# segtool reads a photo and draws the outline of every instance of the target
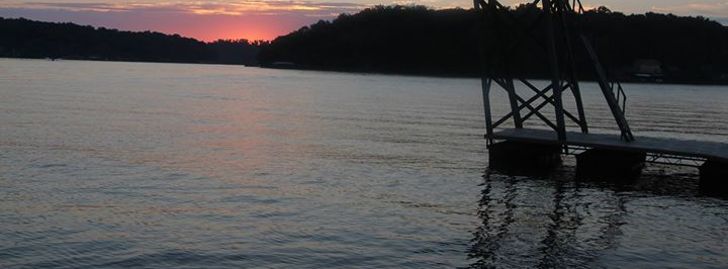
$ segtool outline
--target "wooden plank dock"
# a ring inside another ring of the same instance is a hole
[[[641,136],[635,137],[634,141],[628,142],[620,139],[620,135],[614,134],[586,134],[578,132],[567,132],[566,138],[566,145],[579,146],[598,149],[603,149],[671,155],[678,156],[716,160],[728,162],[728,144],[722,143],[665,138],[645,137]],[[549,144],[558,144],[557,133],[551,130],[529,129],[504,129],[494,132],[490,138],[497,140],[502,140]]]

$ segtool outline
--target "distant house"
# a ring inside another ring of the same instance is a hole
[[[660,82],[664,79],[664,74],[661,62],[657,60],[651,59],[639,59],[634,61],[633,66],[633,73],[634,78],[640,81]]]
[[[291,62],[283,61],[278,61],[271,63],[268,67],[272,68],[287,69],[294,69],[298,67],[295,63]]]

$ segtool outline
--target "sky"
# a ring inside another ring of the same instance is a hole
[[[362,9],[375,5],[408,4],[426,5],[433,8],[472,7],[472,0],[278,0],[228,0],[204,1],[159,0],[0,0],[0,17],[13,18],[22,17],[35,20],[61,22],[72,22],[78,24],[137,31],[149,30],[191,37],[206,41],[212,41],[218,39],[230,39],[269,40],[322,19],[331,19],[341,13],[354,13]],[[709,17],[728,24],[728,0],[581,0],[586,7],[606,6],[613,10],[628,13],[656,12]],[[500,0],[504,3],[517,4],[524,0]]]

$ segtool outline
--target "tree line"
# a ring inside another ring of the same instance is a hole
[[[330,21],[320,21],[278,38],[262,47],[258,59],[263,66],[273,66],[282,62],[300,68],[348,71],[457,76],[480,76],[482,67],[479,48],[479,13],[473,10],[459,9],[434,10],[421,6],[376,6],[354,14],[343,14]],[[649,72],[658,79],[675,82],[706,83],[728,83],[728,27],[702,17],[681,17],[673,15],[652,13],[628,15],[601,7],[584,12],[575,19],[579,31],[589,38],[603,64],[610,73],[623,80],[640,80],[633,75],[639,72]],[[547,76],[543,68],[535,68],[544,64],[540,51],[531,44],[514,47],[514,72],[531,77]],[[521,5],[505,11],[523,25],[536,21],[541,12],[535,5]],[[583,79],[593,79],[593,69],[584,58],[585,53],[577,54],[583,56],[576,60],[577,69]]]
[[[100,27],[82,26],[71,23],[55,23],[34,21],[20,18],[16,19],[0,18],[0,57],[68,59],[158,62],[239,64],[253,65],[257,64],[256,58],[260,47],[267,43],[263,41],[233,40],[220,40],[208,43],[180,36],[147,31],[143,32],[122,31]]]
[[[421,6],[377,6],[352,14],[342,14],[330,21],[323,20],[279,37],[272,41],[224,40],[204,42],[190,38],[153,32],[134,32],[65,23],[54,23],[17,19],[0,18],[0,57],[85,59],[92,60],[204,63],[238,64],[325,70],[451,76],[480,76],[483,68],[481,37],[487,42],[504,42],[514,31],[500,26],[496,29],[478,28],[482,18],[479,13],[471,9],[450,9],[436,10]],[[624,81],[646,79],[634,75],[640,72],[668,82],[709,83],[728,83],[728,27],[702,17],[683,17],[667,14],[652,13],[628,15],[601,7],[585,12],[575,18],[578,30],[589,38],[607,71],[613,76]],[[532,43],[512,47],[512,62],[508,64],[515,76],[547,77],[542,51]],[[541,11],[536,6],[524,4],[504,11],[524,26],[538,20]],[[576,69],[581,79],[593,79],[593,69],[580,51],[580,57],[575,59]],[[482,35],[494,31],[500,31],[500,36]]]

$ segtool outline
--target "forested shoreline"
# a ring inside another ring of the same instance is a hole
[[[285,68],[354,72],[440,76],[477,77],[482,73],[478,47],[478,15],[473,10],[459,9],[432,9],[421,6],[377,6],[352,14],[342,14],[330,21],[323,20],[269,41],[227,40],[204,42],[191,38],[154,32],[134,32],[65,23],[42,22],[23,19],[0,18],[0,57],[189,63],[238,64]],[[605,67],[612,76],[624,81],[715,84],[728,84],[728,27],[702,17],[682,17],[673,15],[652,13],[627,15],[600,7],[578,17],[579,28],[592,42]],[[517,74],[526,77],[547,77],[541,71],[531,68],[542,64],[534,47],[522,46],[515,51],[518,58],[513,67]],[[521,5],[508,11],[527,21],[538,15],[539,10],[533,6]],[[591,69],[586,61],[576,61],[582,79],[593,79]]]
[[[353,14],[343,14],[331,21],[321,21],[275,39],[269,45],[263,46],[258,59],[263,66],[323,70],[447,76],[480,76],[481,64],[478,56],[477,13],[472,10],[458,9],[435,10],[420,6],[378,6]],[[578,27],[592,42],[604,65],[613,76],[624,81],[728,84],[728,27],[702,17],[681,17],[673,15],[652,13],[627,15],[600,7],[578,16]],[[516,47],[517,60],[513,69],[527,77],[545,77],[549,74],[528,68],[543,64],[537,48],[525,46]],[[533,6],[523,5],[510,10],[514,17],[523,18],[525,26],[541,11]],[[587,61],[576,61],[582,79],[593,79],[593,69]]]
[[[258,64],[256,58],[261,45],[267,43],[263,41],[233,40],[220,40],[212,42],[204,42],[191,38],[148,31],[140,32],[122,31],[100,27],[84,26],[71,23],[56,23],[35,21],[24,19],[12,19],[0,18],[0,57],[19,58],[36,58],[120,61],[195,63],[235,64],[254,65]]]

